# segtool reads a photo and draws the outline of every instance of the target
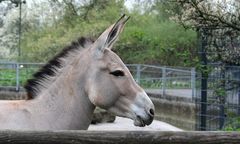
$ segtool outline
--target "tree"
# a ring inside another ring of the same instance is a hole
[[[0,1],[1,2],[0,9],[0,51],[1,49],[0,55],[0,59],[10,58],[14,56],[15,55],[15,51],[18,43],[18,26],[17,28],[18,20],[18,13],[14,4],[8,1]]]
[[[175,20],[179,21],[180,22],[185,26],[204,27],[225,27],[233,29],[237,31],[240,31],[240,10],[239,12],[240,6],[240,1],[236,0],[214,0],[216,1],[208,0],[174,0],[165,3],[170,3],[176,6],[181,7],[181,12],[180,10],[178,14],[175,13]]]
[[[81,1],[68,0],[60,1],[56,0],[54,1],[48,1],[49,5],[53,7],[58,7],[60,4],[60,13],[54,13],[54,16],[56,16],[59,18],[49,22],[46,17],[42,17],[42,21],[48,24],[41,27],[30,29],[25,33],[22,44],[24,61],[37,61],[42,62],[46,61],[52,57],[65,46],[69,44],[78,37],[84,36],[95,37],[108,25],[115,21],[116,16],[119,16],[123,7],[123,0],[109,1],[98,1],[90,0],[80,4],[76,4],[76,2],[83,2]],[[32,7],[32,11],[29,12],[38,14],[36,10],[39,7],[44,7],[43,3],[39,3],[38,5]],[[50,6],[48,13],[52,11]],[[55,12],[57,10],[52,10]]]
[[[209,60],[216,62],[221,62],[226,64],[230,64],[239,65],[240,63],[240,50],[239,52],[240,46],[239,38],[240,30],[240,1],[236,0],[214,0],[216,1],[208,0],[173,0],[165,3],[174,5],[177,7],[181,8],[179,12],[169,11],[173,14],[172,19],[178,22],[185,27],[188,28],[190,27],[196,30],[203,29],[208,36],[208,43],[207,52],[209,52]]]
[[[198,61],[196,55],[196,32],[190,29],[186,30],[180,25],[173,21],[169,19],[172,15],[165,11],[174,8],[171,4],[167,5],[164,0],[154,1],[146,1],[140,0],[136,2],[136,6],[130,11],[132,15],[133,13],[133,18],[130,22],[129,26],[126,31],[126,39],[123,33],[123,37],[125,38],[125,44],[121,48],[123,49],[121,55],[131,63],[136,62],[143,63],[156,64],[176,66],[192,66]],[[135,49],[131,52],[130,49]],[[130,52],[133,55],[129,56]],[[175,60],[178,59],[178,61]]]
[[[114,50],[124,59],[126,63],[142,63],[168,65],[181,65],[189,66],[193,65],[196,60],[196,55],[195,51],[196,45],[196,33],[192,30],[186,30],[181,26],[174,22],[169,20],[169,16],[168,13],[163,13],[167,7],[159,6],[162,9],[158,11],[158,7],[148,1],[135,3],[133,9],[129,10],[124,6],[124,0],[115,0],[111,1],[107,0],[100,1],[96,0],[86,0],[82,1],[76,0],[49,0],[47,1],[34,1],[25,9],[23,17],[23,22],[26,22],[21,26],[25,27],[23,33],[23,37],[21,45],[22,51],[22,61],[26,61],[43,62],[48,60],[65,46],[78,37],[85,36],[92,37],[96,37],[109,25],[115,22],[116,18],[123,13],[126,13],[131,16],[131,19],[126,26],[125,31],[115,46]],[[43,10],[48,8],[48,11]]]
[[[14,60],[18,59],[18,56],[17,49],[19,46],[19,11],[18,2],[19,4],[20,0],[3,1],[3,0],[0,3],[0,38],[0,48],[1,50],[0,55],[0,59],[10,60]],[[54,23],[56,23],[63,13],[61,7],[58,5],[52,5],[46,1],[39,1],[41,2],[32,1],[31,3],[27,3],[23,0],[21,0],[22,3],[26,3],[22,6],[21,31],[24,35],[23,36],[29,31],[33,30],[31,29],[39,30],[47,26],[53,26]],[[48,8],[48,11],[44,10]],[[22,47],[23,51],[25,48]]]

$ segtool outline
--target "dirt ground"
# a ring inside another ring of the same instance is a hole
[[[91,125],[90,126],[88,130],[94,130],[92,131],[103,130],[116,130],[133,131],[137,130],[142,131],[146,130],[147,131],[149,130],[154,131],[152,130],[161,131],[182,131],[182,130],[167,123],[160,121],[154,120],[152,124],[148,126],[142,127],[137,127],[133,125],[133,121],[129,119],[120,117],[116,117],[116,120],[112,123],[102,123]]]

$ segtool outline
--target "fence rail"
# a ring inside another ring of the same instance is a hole
[[[176,68],[161,66],[148,65],[138,64],[127,64],[127,66],[131,72],[137,83],[141,85],[144,89],[152,89],[156,90],[163,95],[165,95],[175,90],[186,89],[188,90],[187,97],[191,98],[195,96],[195,86],[196,88],[195,77],[196,73],[194,68]],[[18,91],[22,88],[27,79],[31,78],[31,75],[39,69],[45,63],[26,63],[4,62],[0,62],[0,87],[11,87]]]
[[[128,143],[135,144],[145,144],[149,143],[156,144],[177,144],[181,143],[188,144],[229,144],[227,143],[235,144],[239,143],[240,139],[240,133],[236,132],[190,132],[192,131],[184,132],[172,132],[150,131],[0,131],[0,142],[7,144],[23,144],[40,143],[44,144],[51,143],[64,144],[62,143],[71,144],[79,143],[82,144],[106,144],[104,143],[113,144],[124,144]]]

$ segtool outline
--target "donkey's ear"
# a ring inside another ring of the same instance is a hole
[[[128,17],[124,15],[116,22],[116,23],[112,25],[103,32],[95,42],[95,49],[96,49],[101,52],[102,52],[106,49],[111,49],[113,44],[115,43],[119,35],[122,31],[124,27],[125,24],[129,18],[130,17]]]
[[[125,24],[130,17],[128,16],[127,18],[124,14],[113,26],[110,31],[107,37],[105,44],[105,48],[109,48],[111,49],[113,44],[114,44],[122,31],[125,25]]]

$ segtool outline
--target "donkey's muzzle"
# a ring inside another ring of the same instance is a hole
[[[137,117],[134,123],[135,126],[138,126],[143,127],[147,125],[149,125],[153,122],[154,116],[154,111],[155,110],[151,109],[147,112],[147,114],[148,115],[144,116],[137,115]]]
[[[142,127],[146,125],[150,125],[153,121],[155,112],[155,109],[153,104],[151,100],[145,92],[144,91],[140,93],[139,92],[136,99],[134,103],[135,105],[135,107],[133,107],[134,113],[136,114],[134,118],[134,125]]]
[[[150,109],[148,112],[148,118],[145,120],[144,121],[146,125],[150,125],[153,121],[154,117],[154,109]]]

